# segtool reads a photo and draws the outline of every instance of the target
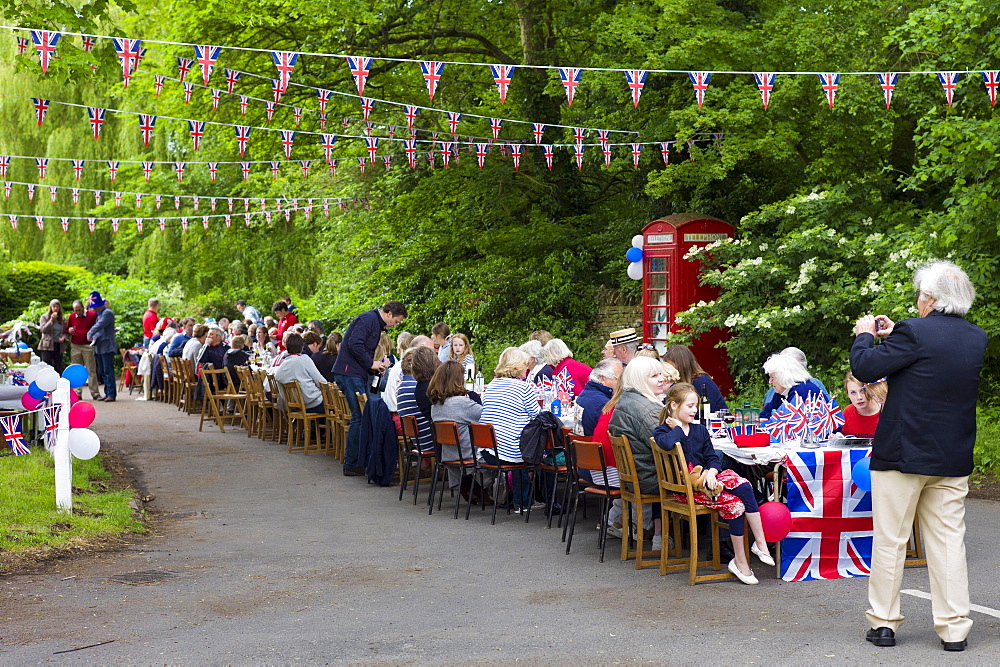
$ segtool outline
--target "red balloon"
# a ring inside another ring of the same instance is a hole
[[[79,396],[77,395],[75,391],[71,391],[70,394],[70,404],[71,406],[80,401],[81,400]]]
[[[759,507],[766,542],[776,542],[785,538],[791,530],[791,515],[787,506],[782,503],[773,501],[761,504]]]
[[[44,399],[37,399],[33,397],[26,391],[21,398],[21,403],[25,410],[34,410],[42,403]]]
[[[94,407],[91,403],[84,401],[80,401],[70,407],[69,414],[69,424],[70,428],[87,428],[92,424],[96,416],[96,411]]]

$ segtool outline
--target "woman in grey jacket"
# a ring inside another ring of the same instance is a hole
[[[663,407],[661,398],[664,387],[663,366],[658,360],[647,357],[635,357],[626,367],[619,381],[623,391],[613,407],[613,414],[609,424],[609,433],[615,437],[626,436],[630,445],[636,468],[641,492],[645,494],[659,494],[657,474],[650,443],[653,431],[659,423],[659,414]],[[653,551],[661,548],[661,522],[659,517],[654,517]],[[644,519],[652,513],[652,504],[643,504]]]
[[[462,363],[455,361],[448,361],[439,366],[430,381],[427,390],[427,397],[431,404],[431,416],[433,422],[456,422],[458,426],[460,448],[449,445],[442,446],[442,461],[470,460],[473,455],[468,423],[479,422],[482,414],[482,405],[471,397],[464,385],[464,368]],[[449,487],[456,488],[461,482],[459,475],[449,474]]]

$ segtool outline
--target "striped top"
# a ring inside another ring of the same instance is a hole
[[[497,443],[497,453],[500,459],[510,462],[522,462],[519,441],[523,428],[541,411],[535,392],[525,381],[509,378],[496,378],[487,386],[483,396],[483,408],[481,422],[493,425],[496,433]]]
[[[415,444],[418,449],[425,450],[433,447],[433,436],[429,416],[424,414],[419,407],[416,396],[417,381],[411,375],[403,375],[397,393],[397,413],[401,416],[415,416],[418,427],[418,436]]]

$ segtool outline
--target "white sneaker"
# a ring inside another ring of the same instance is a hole
[[[652,548],[651,546],[652,551],[662,551],[662,535],[654,535],[652,539]]]
[[[617,523],[610,523],[607,528],[607,535],[620,539],[622,538],[623,534],[622,529],[622,525]]]

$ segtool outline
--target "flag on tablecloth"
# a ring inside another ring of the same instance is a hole
[[[872,549],[872,513],[871,494],[858,488],[852,480],[853,466],[868,454],[864,449],[835,449],[790,453],[784,462],[787,472],[787,502],[792,518],[791,530],[782,543],[781,577],[788,582],[818,579],[833,579],[869,575]]]
[[[0,418],[0,430],[2,430],[5,443],[10,447],[15,455],[26,455],[31,453],[23,437],[22,432],[21,419],[16,415],[12,415]]]

